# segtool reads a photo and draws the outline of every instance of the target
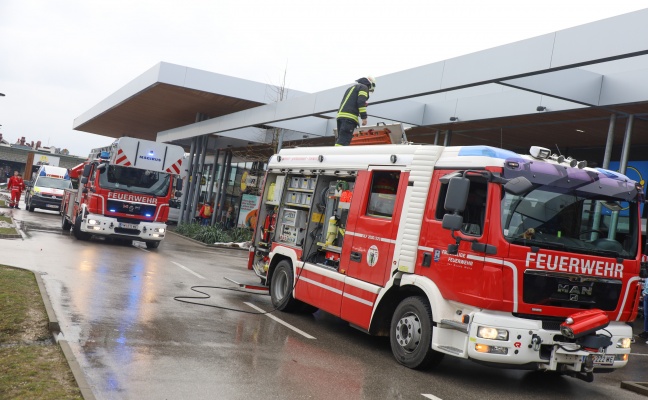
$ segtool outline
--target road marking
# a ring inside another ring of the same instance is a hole
[[[138,246],[133,245],[133,247],[134,247],[142,251],[146,252],[150,252],[151,251],[142,248]]]
[[[184,266],[176,262],[172,261],[171,261],[172,263],[198,277],[198,278],[205,279],[207,279],[206,278],[199,274]]]
[[[265,315],[270,318],[281,324],[298,333],[309,339],[316,339],[316,338],[297,328],[284,321],[269,313],[267,313],[263,315]],[[264,312],[265,313],[266,311],[248,302],[244,302],[244,305],[245,304],[256,310],[260,312]]]
[[[429,399],[434,400],[443,400],[438,397],[430,394],[420,394],[423,396]]]

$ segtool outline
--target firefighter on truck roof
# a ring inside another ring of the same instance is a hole
[[[362,126],[367,125],[367,102],[369,98],[369,93],[373,92],[377,83],[373,77],[369,76],[356,80],[357,83],[347,89],[342,99],[337,116],[337,133],[336,146],[348,146],[352,140],[353,132],[359,123],[359,116],[362,121]]]

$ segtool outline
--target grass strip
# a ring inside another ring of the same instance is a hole
[[[47,316],[33,272],[0,265],[0,328],[0,399],[83,399],[68,365],[59,346],[54,343],[47,329]]]
[[[14,228],[0,228],[0,234],[18,234],[17,230]],[[12,224],[12,222],[11,218],[4,216],[0,215],[0,221],[10,224]]]

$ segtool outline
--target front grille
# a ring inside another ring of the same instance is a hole
[[[135,229],[119,228],[114,228],[114,232],[119,234],[136,235],[138,236],[140,233],[140,231]]]
[[[560,321],[551,321],[543,320],[542,323],[542,328],[545,330],[553,330],[560,331],[560,326],[562,322]]]
[[[529,270],[525,272],[523,286],[523,299],[525,303],[539,305],[583,309],[598,308],[607,311],[615,310],[620,297],[622,286],[621,280],[604,279],[588,276],[582,276],[570,274],[550,273]]]
[[[112,212],[116,212],[125,214],[141,216],[155,216],[156,206],[147,204],[125,202],[113,200],[108,200],[107,205],[108,210]]]

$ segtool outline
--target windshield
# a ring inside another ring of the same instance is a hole
[[[166,173],[126,167],[110,165],[100,171],[99,185],[105,189],[152,195],[153,196],[165,196],[169,189],[170,175]]]
[[[637,235],[638,207],[636,202],[623,201],[612,197],[574,191],[556,191],[554,187],[541,186],[524,195],[518,196],[506,193],[502,201],[502,224],[504,236],[513,243],[542,248],[613,257],[634,258],[637,251]]]
[[[72,188],[72,184],[70,180],[64,179],[53,178],[45,176],[39,176],[35,182],[34,186],[41,187],[59,189],[65,189]]]

